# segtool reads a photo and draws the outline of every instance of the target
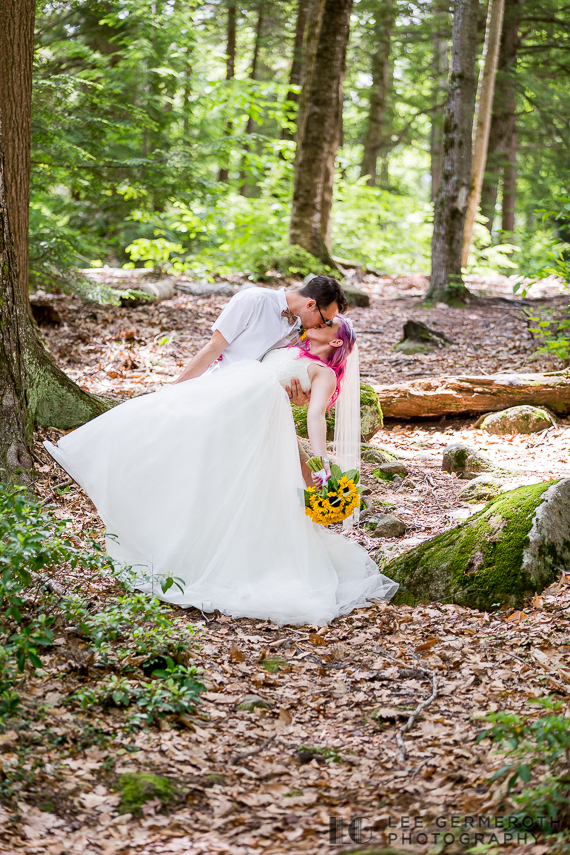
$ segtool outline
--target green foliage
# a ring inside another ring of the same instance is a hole
[[[9,488],[0,483],[0,717],[13,714],[18,704],[17,684],[19,674],[23,674],[28,663],[34,668],[41,668],[40,650],[52,644],[54,616],[39,609],[29,611],[24,594],[33,581],[33,575],[41,571],[47,572],[64,564],[72,568],[80,566],[93,573],[102,573],[108,566],[108,560],[100,546],[91,540],[88,544],[88,550],[82,549],[67,529],[66,521],[54,519],[52,515],[29,498],[22,487]]]
[[[499,768],[493,775],[492,781],[507,779],[511,799],[521,808],[514,816],[546,817],[558,821],[557,829],[570,827],[568,808],[570,792],[570,732],[568,716],[560,713],[564,708],[564,703],[551,697],[530,701],[549,713],[537,718],[528,714],[521,715],[502,711],[487,714],[484,721],[492,725],[478,735],[478,741],[489,738],[498,745],[501,751],[506,751],[513,759]],[[514,789],[518,783],[523,785],[515,794]],[[545,833],[552,833],[552,827],[546,826]]]
[[[296,105],[289,96],[290,58],[283,56],[283,44],[292,44],[298,3],[285,0],[266,9],[255,80],[250,79],[258,12],[257,3],[240,4],[237,11],[236,76],[226,81],[226,3],[156,3],[151,0],[114,0],[90,3],[52,0],[38,4],[34,78],[31,233],[33,283],[42,287],[84,289],[88,284],[74,269],[92,264],[143,265],[208,274],[240,271],[259,278],[268,275],[300,276],[324,270],[306,253],[288,246],[287,231],[293,187],[295,142],[281,138],[283,127],[294,133]],[[362,0],[353,9],[343,109],[343,145],[339,151],[331,227],[334,252],[388,272],[429,272],[432,207],[430,200],[430,137],[440,121],[445,92],[434,70],[433,43],[451,36],[450,12],[396,4],[391,42],[390,79],[376,187],[369,187],[359,173],[370,104],[372,55],[378,47],[377,4]],[[525,275],[541,264],[568,275],[566,253],[547,260],[548,244],[554,232],[564,242],[564,202],[560,202],[561,217],[537,220],[535,212],[549,199],[566,195],[560,185],[570,166],[566,134],[570,109],[568,71],[558,59],[569,46],[561,0],[546,0],[540,7],[532,0],[524,13],[532,18],[533,28],[526,27],[517,63],[517,223],[514,235],[492,234],[479,222],[469,270],[478,273],[516,268]],[[229,181],[218,181],[220,167],[229,169]]]
[[[101,681],[94,687],[88,686],[77,690],[70,698],[71,702],[78,702],[84,710],[93,706],[126,708],[133,706],[137,709],[128,717],[129,724],[133,729],[155,724],[159,718],[168,715],[191,713],[200,702],[199,695],[206,687],[196,679],[197,669],[178,665],[168,656],[166,669],[160,669],[153,672],[154,680],[143,680],[129,679],[114,674]]]

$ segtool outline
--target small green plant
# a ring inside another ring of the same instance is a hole
[[[168,656],[166,668],[155,670],[151,681],[130,679],[113,674],[94,687],[84,687],[76,691],[70,698],[71,703],[78,702],[84,710],[92,706],[125,708],[130,707],[138,708],[129,716],[129,725],[134,728],[155,724],[158,719],[166,715],[185,714],[192,712],[200,701],[199,694],[206,688],[196,677],[197,669],[178,665]]]
[[[532,816],[538,821],[542,816],[556,821],[557,830],[570,827],[570,814],[568,807],[570,792],[570,730],[568,717],[561,714],[563,703],[551,697],[530,701],[550,713],[537,718],[501,711],[490,713],[483,720],[492,725],[477,736],[478,742],[488,737],[514,758],[499,768],[493,775],[492,781],[507,779],[509,792],[514,803],[521,808],[513,816]],[[518,784],[524,785],[517,793],[513,790]]]

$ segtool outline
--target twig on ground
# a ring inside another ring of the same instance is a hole
[[[273,734],[266,739],[259,745],[238,754],[233,755],[229,760],[229,765],[234,765],[242,760],[259,753],[273,741],[277,734]]]
[[[437,675],[430,669],[420,665],[415,665],[415,669],[420,671],[432,680],[432,692],[430,696],[419,704],[403,726],[396,732],[396,741],[399,748],[399,758],[403,763],[407,758],[407,752],[403,738],[403,735],[411,730],[421,712],[437,698]],[[401,660],[395,657],[383,651],[379,654],[393,661],[407,669],[409,666]]]

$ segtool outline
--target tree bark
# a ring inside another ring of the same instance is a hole
[[[433,201],[436,197],[440,186],[443,167],[443,130],[445,106],[443,105],[432,112],[430,136],[431,172],[431,197]],[[433,46],[434,100],[435,106],[444,101],[444,94],[447,90],[447,84],[449,69],[449,41],[438,32],[433,35]]]
[[[512,374],[484,376],[463,376],[422,379],[394,385],[373,385],[378,395],[384,416],[391,418],[439,417],[443,415],[474,415],[498,411],[523,404],[547,407],[556,414],[562,416],[570,413],[570,372],[565,371],[551,374]]]
[[[464,230],[462,256],[462,267],[466,267],[469,259],[476,216],[479,206],[487,156],[495,83],[503,20],[504,0],[489,0],[485,40],[483,55],[483,64],[478,85],[475,132],[471,170],[471,182]]]
[[[487,160],[481,198],[481,212],[486,219],[489,230],[493,229],[498,188],[503,174],[507,180],[507,199],[503,191],[503,207],[512,210],[512,220],[507,220],[507,225],[514,224],[514,199],[512,181],[514,174],[510,165],[514,163],[516,155],[516,91],[515,87],[516,75],[517,55],[520,43],[519,32],[523,0],[505,0],[505,7],[495,89]],[[510,176],[504,175],[511,168]]]
[[[303,136],[308,102],[311,90],[319,39],[326,0],[309,0],[309,4],[303,41],[302,54],[301,75],[300,79],[301,91],[299,95],[297,118],[296,149],[296,166],[299,160],[300,142]]]
[[[326,0],[322,20],[305,114],[297,143],[298,155],[295,171],[295,180],[289,242],[300,246],[331,267],[336,267],[330,253],[330,218],[335,160],[341,136],[342,108],[342,86],[345,70],[346,49],[348,41],[352,0]]]
[[[377,179],[377,160],[386,144],[386,139],[389,135],[387,127],[387,102],[391,81],[390,68],[391,36],[395,15],[394,0],[386,0],[376,8],[374,16],[374,39],[376,48],[372,58],[372,85],[370,89],[368,122],[361,166],[361,177],[368,176],[367,184],[375,187]]]
[[[287,94],[286,101],[298,104],[299,98],[299,93],[291,87],[298,87],[301,81],[303,54],[303,47],[305,28],[309,6],[309,0],[298,0],[293,55],[289,79],[289,84],[290,88]],[[288,127],[283,127],[281,131],[281,139],[286,140],[292,140],[295,136]]]
[[[443,302],[449,304],[464,302],[470,297],[461,277],[461,258],[466,207],[470,182],[472,130],[476,79],[475,68],[478,0],[456,0],[454,16],[451,67],[444,128],[444,160],[441,184],[434,204],[434,225],[432,243],[432,269],[429,289],[425,299],[429,302]]]
[[[513,233],[515,226],[516,190],[517,192],[516,181],[517,170],[516,163],[517,139],[515,122],[514,103],[513,97],[513,109],[511,115],[511,125],[510,132],[507,137],[505,148],[505,159],[502,188],[502,229],[503,233]]]
[[[228,7],[227,30],[226,65],[226,81],[232,80],[235,76],[236,40],[236,28],[237,8],[235,3],[230,3]],[[219,168],[218,181],[227,182],[229,177],[229,168],[225,165]],[[232,122],[230,118],[226,124],[224,133],[226,137],[230,137],[232,130]],[[227,160],[227,155],[223,156]]]
[[[31,154],[31,104],[34,32],[36,0],[0,0],[0,111],[3,117],[3,142],[5,162],[7,203],[18,273],[19,286],[27,300],[29,271],[29,255],[28,248]]]
[[[249,77],[254,82],[257,78],[257,67],[261,45],[261,41],[263,26],[264,3],[260,2],[258,9],[258,15],[251,70]],[[247,156],[250,149],[249,142],[244,143],[244,154],[242,159],[241,180],[240,194],[245,196],[247,189],[246,175],[245,171],[247,163]],[[247,138],[252,133],[254,122],[252,116],[248,115],[245,132]]]

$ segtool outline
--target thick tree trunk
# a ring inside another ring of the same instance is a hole
[[[303,123],[297,143],[298,147],[290,231],[290,243],[301,246],[330,267],[336,267],[330,255],[330,217],[335,159],[341,136],[342,108],[342,86],[345,70],[346,49],[348,41],[352,0],[326,0]]]
[[[309,4],[303,41],[302,54],[301,74],[300,79],[301,91],[299,95],[297,118],[297,128],[296,139],[297,143],[296,154],[296,166],[299,160],[300,148],[300,141],[303,137],[308,102],[310,97],[321,28],[326,0],[309,0]]]
[[[395,15],[394,0],[386,0],[376,8],[374,16],[374,33],[375,51],[372,58],[372,85],[370,89],[368,122],[361,166],[361,177],[368,176],[367,184],[375,187],[377,178],[377,162],[386,144],[387,136],[389,142],[389,133],[387,127],[387,102],[391,81],[390,66],[391,36]]]
[[[226,81],[232,80],[235,76],[236,40],[236,30],[237,8],[235,3],[231,3],[228,7],[227,30],[226,63]],[[218,177],[219,181],[227,182],[229,177],[229,168],[225,165],[220,167]],[[232,122],[228,119],[224,133],[226,137],[230,137],[232,130]],[[223,156],[227,160],[227,155]]]
[[[394,385],[373,385],[378,395],[384,416],[391,418],[439,417],[443,415],[473,415],[497,411],[524,404],[547,407],[559,416],[570,414],[570,371],[548,374],[501,374],[486,376],[463,376],[422,379]]]
[[[505,0],[505,7],[494,97],[487,161],[481,199],[481,212],[486,219],[489,230],[493,229],[498,188],[504,173],[508,171],[516,156],[516,89],[515,91],[517,55],[520,42],[519,31],[523,0]],[[511,168],[507,181],[507,198],[503,195],[503,209],[507,208],[513,212],[511,219],[507,218],[507,225],[514,224],[514,197],[511,184],[514,174]]]
[[[254,82],[257,78],[257,69],[260,50],[263,26],[264,3],[260,2],[258,9],[258,15],[251,70],[249,77]],[[250,147],[248,141],[244,144],[244,154],[242,160],[240,194],[245,196],[247,191],[246,172],[247,158]],[[250,136],[253,130],[254,122],[251,113],[248,117],[245,130],[246,137]]]
[[[449,68],[449,42],[447,38],[442,37],[440,33],[436,33],[433,38],[433,55],[434,93],[433,97],[435,105],[443,104],[432,112],[430,139],[431,171],[431,197],[433,201],[436,197],[440,186],[443,167],[443,129],[445,110],[443,102],[447,87]]]
[[[452,58],[444,130],[444,161],[441,184],[434,204],[434,225],[432,243],[432,269],[429,289],[425,299],[429,302],[444,302],[450,304],[467,301],[469,294],[461,277],[461,259],[464,222],[470,182],[472,133],[475,91],[476,84],[475,69],[478,0],[456,0],[454,16]]]
[[[470,253],[476,216],[479,206],[487,156],[495,84],[503,20],[504,0],[489,0],[483,60],[477,95],[476,122],[471,171],[471,182],[464,230],[462,256],[462,267],[466,267]]]
[[[289,79],[289,89],[286,100],[289,102],[298,103],[299,99],[299,93],[292,87],[298,87],[301,81],[303,54],[303,47],[305,28],[309,6],[309,0],[298,0],[293,55]],[[289,127],[283,127],[281,133],[281,139],[286,140],[293,140],[294,136]]]
[[[3,141],[6,175],[6,193],[20,288],[27,301],[29,270],[28,243],[30,190],[31,106],[34,30],[36,0],[0,0],[0,112],[3,118]]]

